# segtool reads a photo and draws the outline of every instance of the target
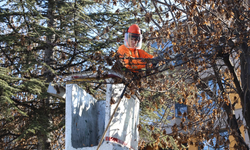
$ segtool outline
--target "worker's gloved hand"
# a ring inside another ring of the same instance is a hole
[[[152,63],[152,67],[155,68],[159,62],[159,59],[157,58],[153,58],[151,62]]]
[[[156,56],[158,57],[154,57],[152,60],[152,67],[158,70],[158,71],[162,71],[166,69],[167,69],[168,63],[164,61],[164,57],[162,56]]]

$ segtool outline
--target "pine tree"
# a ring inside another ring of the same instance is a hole
[[[74,1],[50,0],[46,1],[36,0],[18,1],[14,0],[1,2],[0,16],[1,26],[0,44],[1,43],[0,55],[1,67],[0,86],[1,96],[1,116],[0,134],[1,140],[0,142],[1,148],[16,149],[26,149],[30,148],[45,149],[62,149],[64,146],[63,141],[64,128],[65,100],[50,96],[46,91],[50,82],[61,82],[60,76],[82,71],[95,70],[96,66],[105,67],[105,62],[97,57],[100,53],[108,56],[112,51],[116,51],[118,44],[122,44],[122,33],[125,28],[136,21],[131,13],[125,9],[115,12],[107,4],[84,0]],[[6,69],[10,71],[2,71]]]

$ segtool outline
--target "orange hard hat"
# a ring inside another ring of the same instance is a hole
[[[127,30],[125,34],[124,41],[124,45],[129,48],[136,49],[140,49],[142,44],[142,32],[138,25],[136,24],[131,25],[128,29],[127,27]]]
[[[127,31],[128,33],[141,34],[142,34],[141,30],[137,24],[134,24],[130,26]]]

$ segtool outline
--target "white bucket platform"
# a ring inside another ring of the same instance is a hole
[[[65,148],[67,150],[96,150],[106,127],[117,104],[118,100],[121,95],[125,85],[121,84],[107,84],[106,99],[102,101],[98,101],[93,97],[81,88],[76,84],[66,84],[66,115]],[[139,134],[137,127],[139,123],[139,105],[140,103],[137,97],[133,95],[129,99],[124,96],[121,101],[116,112],[104,137],[104,139],[99,149],[100,150],[138,150]],[[115,103],[111,105],[110,101],[112,97]],[[112,82],[112,78],[108,79],[107,81]],[[76,79],[88,79],[87,77],[81,78]]]

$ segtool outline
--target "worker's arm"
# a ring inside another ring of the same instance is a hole
[[[130,55],[132,55],[130,50],[123,45],[121,46],[120,46],[117,52],[118,53],[120,54],[120,58],[124,58],[125,56],[124,63],[125,67],[129,69],[141,69],[146,67],[146,62],[142,60],[143,58],[147,59],[148,58],[153,58],[153,56],[147,53],[143,50],[139,49],[138,52],[140,58],[135,58]]]
[[[153,55],[149,54],[143,50],[141,49],[138,50],[140,58],[150,58],[150,59],[154,57]]]
[[[144,68],[145,64],[146,63],[142,64],[141,60],[137,58],[138,59],[134,59],[134,57],[132,57],[132,53],[131,52],[128,48],[123,45],[121,46],[120,46],[117,52],[120,56],[118,57],[123,58],[125,58],[121,61],[123,61],[125,67],[129,69],[139,69]]]
[[[118,53],[120,58],[125,58],[123,57],[127,58],[125,57],[131,57],[131,54],[128,48],[127,48],[123,45],[119,47],[117,53]]]

